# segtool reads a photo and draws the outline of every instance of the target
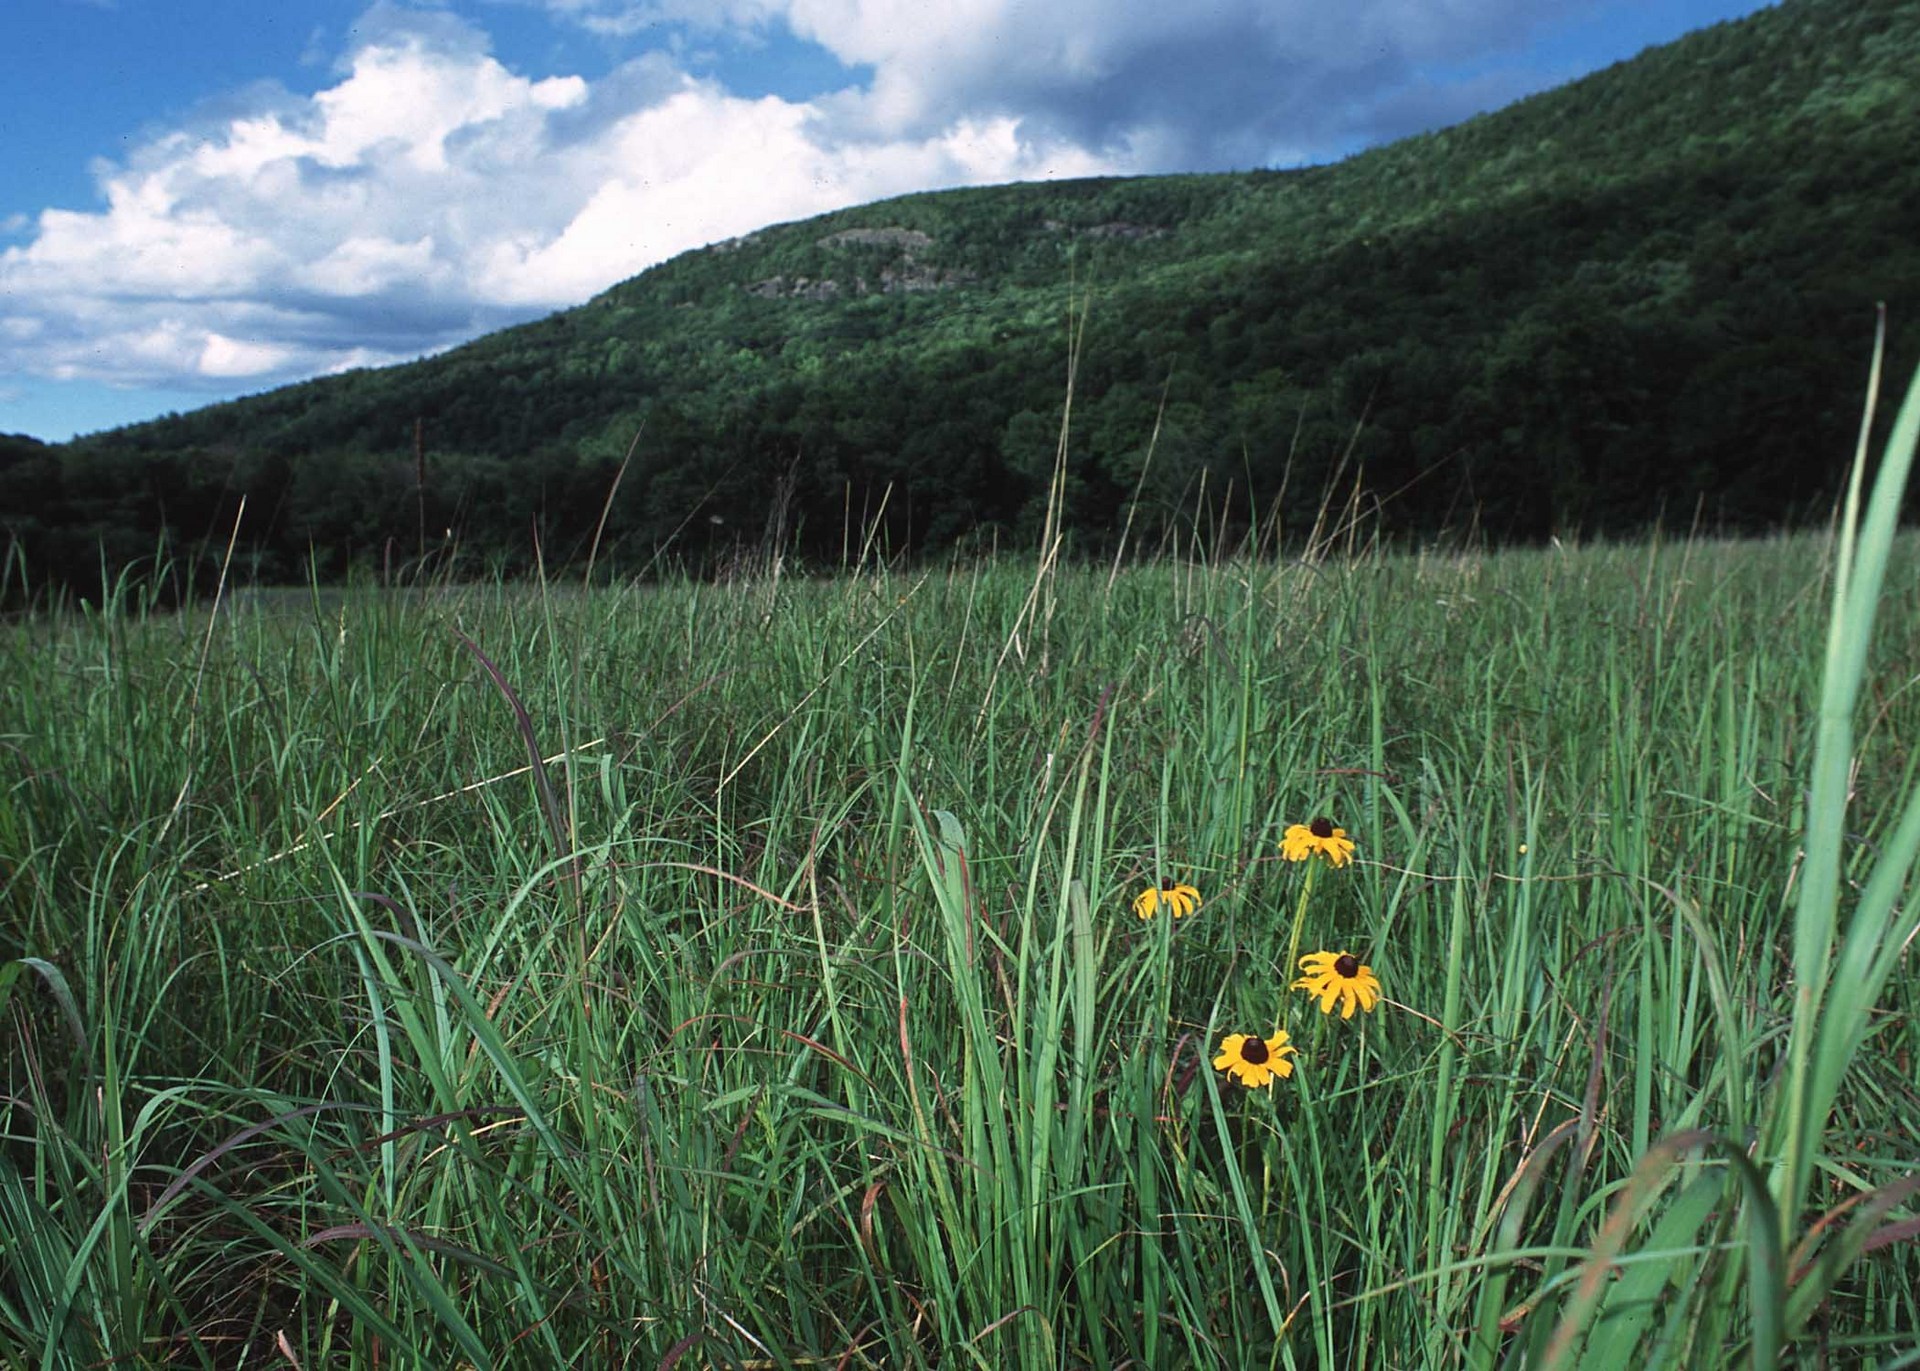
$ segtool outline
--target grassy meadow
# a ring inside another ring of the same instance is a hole
[[[556,584],[229,594],[217,612],[148,612],[134,583],[105,608],[46,611],[0,630],[0,1043],[0,1364],[9,1367],[1438,1367],[1920,1366],[1920,1107],[1908,872],[1920,834],[1920,561],[1882,494],[1858,533],[1517,550],[1211,559],[1184,547],[1120,569],[1001,561],[590,589]],[[1347,1019],[1291,985],[1301,955],[1352,952],[1379,978],[1381,1001]],[[1292,1074],[1255,1089],[1213,1064],[1229,1035],[1287,1033]],[[1350,864],[1282,858],[1285,831],[1324,815],[1357,845]],[[1167,880],[1193,886],[1198,909],[1137,916],[1135,897]]]

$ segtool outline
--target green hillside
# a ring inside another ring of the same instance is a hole
[[[1146,538],[1209,502],[1228,521],[1309,521],[1329,480],[1359,475],[1385,532],[1421,536],[1472,527],[1499,540],[1637,530],[1658,519],[1765,528],[1822,516],[1854,441],[1878,301],[1888,302],[1895,375],[1920,353],[1920,169],[1910,151],[1920,109],[1920,0],[1793,0],[1745,20],[1717,26],[1506,110],[1321,168],[1012,186],[916,195],[774,228],[678,257],[570,310],[412,365],[334,377],[52,448],[0,453],[0,498],[31,576],[83,580],[105,542],[109,563],[224,538],[241,491],[256,575],[296,576],[446,545],[474,563],[526,565],[537,529],[550,564],[584,548],[628,446],[635,455],[609,515],[614,565],[637,567],[664,548],[693,561],[760,534],[784,491],[787,538],[807,557],[837,560],[849,526],[876,519],[891,550],[931,551],[972,536],[1031,537],[1043,509],[1066,397],[1072,320],[1084,318],[1072,391],[1067,514],[1077,547],[1103,547],[1130,510]],[[416,485],[415,426],[424,439],[426,488]]]

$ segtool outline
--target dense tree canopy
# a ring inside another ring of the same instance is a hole
[[[37,583],[95,584],[101,570],[167,551],[183,567],[222,553],[243,493],[246,572],[270,580],[430,556],[479,570],[580,557],[607,508],[605,563],[632,571],[665,552],[697,564],[777,527],[786,546],[830,563],[870,527],[888,550],[926,552],[972,538],[1031,539],[1045,507],[1068,398],[1066,516],[1078,547],[1106,546],[1129,513],[1144,537],[1208,512],[1230,529],[1272,517],[1284,533],[1311,520],[1330,481],[1361,482],[1385,532],[1421,537],[1470,527],[1498,539],[1635,531],[1660,518],[1743,530],[1821,516],[1853,450],[1878,302],[1890,307],[1893,376],[1920,361],[1920,173],[1909,144],[1920,114],[1920,0],[1790,0],[1499,112],[1317,169],[1010,186],[912,196],[763,231],[676,258],[571,310],[411,365],[334,377],[54,447],[0,438],[0,505],[20,564]]]

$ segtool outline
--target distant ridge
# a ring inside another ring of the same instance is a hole
[[[1106,548],[1127,516],[1148,545],[1202,513],[1226,527],[1304,528],[1329,481],[1361,482],[1371,514],[1388,535],[1626,533],[1663,519],[1763,529],[1820,517],[1853,446],[1877,301],[1890,305],[1893,377],[1920,361],[1920,172],[1909,146],[1920,121],[1920,0],[1789,0],[1488,115],[1315,169],[1018,185],[907,196],[756,232],[677,257],[572,309],[415,364],[318,380],[51,449],[0,443],[0,509],[34,577],[77,584],[168,539],[180,557],[229,527],[243,491],[250,574],[275,580],[460,551],[470,568],[525,566],[537,531],[549,566],[583,552],[628,447],[636,454],[607,516],[607,565],[635,568],[662,553],[698,563],[774,530],[791,551],[832,563],[864,522],[891,552],[931,553],[966,539],[1032,540],[1047,497],[1077,335],[1065,513],[1076,547]]]

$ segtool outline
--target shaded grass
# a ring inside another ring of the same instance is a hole
[[[1288,563],[1165,561],[1124,571],[1049,569],[1040,614],[1032,565],[960,562],[927,574],[533,593],[506,586],[239,605],[212,623],[119,605],[14,625],[1,642],[0,925],[9,1029],[0,1170],[0,1339],[5,1364],[358,1365],[1417,1366],[1538,1364],[1556,1348],[1593,1366],[1743,1356],[1755,1332],[1744,1257],[1763,1208],[1737,1200],[1749,1142],[1774,1136],[1796,1016],[1796,926],[1835,546],[1802,537]],[[1920,1126],[1911,979],[1883,976],[1823,1117],[1798,1119],[1806,1176],[1774,1187],[1783,1281],[1826,1260],[1789,1329],[1796,1355],[1894,1365],[1920,1323],[1910,1190]],[[1839,907],[1862,907],[1917,777],[1920,576],[1907,540],[1894,544],[1845,776],[1854,801],[1830,836]],[[1362,951],[1395,1003],[1348,1023],[1311,1012],[1284,962],[1303,872],[1276,859],[1283,827],[1327,812],[1359,839],[1359,862],[1316,880],[1303,944]],[[1239,1090],[1208,1065],[1221,1035],[1283,1025],[1301,1048],[1301,1071],[1269,1093]],[[1137,921],[1129,897],[1168,874],[1203,890],[1197,915]]]

